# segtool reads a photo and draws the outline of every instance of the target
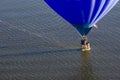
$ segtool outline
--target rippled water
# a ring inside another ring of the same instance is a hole
[[[116,6],[116,7],[112,9],[110,13],[100,21],[98,22],[99,28],[100,29],[92,29],[89,35],[88,36],[91,43],[92,49],[92,51],[84,53],[80,51],[80,39],[81,39],[78,33],[68,22],[64,20],[51,9],[50,9],[44,1],[45,0],[4,0],[0,2],[0,80],[120,80],[120,43],[120,27],[120,15],[120,1]]]

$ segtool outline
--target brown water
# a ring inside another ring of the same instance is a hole
[[[80,51],[80,39],[81,39],[78,33],[69,23],[64,20],[53,11],[45,4],[44,0],[4,0],[0,2],[0,80],[120,80],[120,35],[120,15],[120,2],[113,8],[109,14],[100,21],[98,22],[99,28],[100,29],[92,29],[89,35],[88,36],[91,43],[92,49],[90,52],[86,52],[84,53]]]

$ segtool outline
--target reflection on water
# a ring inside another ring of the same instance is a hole
[[[92,66],[90,62],[90,51],[85,51],[87,52],[81,52],[80,57],[81,55],[81,59],[82,63],[81,61],[82,65],[80,67],[79,73],[76,80],[97,80],[94,74],[93,75]]]

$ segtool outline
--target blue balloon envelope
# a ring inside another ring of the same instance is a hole
[[[93,26],[94,25],[104,16],[112,9],[119,0],[45,0],[46,3],[55,11],[61,16],[74,26],[80,33],[82,35],[87,35]]]

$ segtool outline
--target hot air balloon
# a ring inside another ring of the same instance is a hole
[[[82,36],[85,36],[81,38],[85,39],[84,38],[89,32],[94,25],[109,12],[116,4],[119,0],[45,0],[46,3],[56,12],[71,24],[73,25]]]

